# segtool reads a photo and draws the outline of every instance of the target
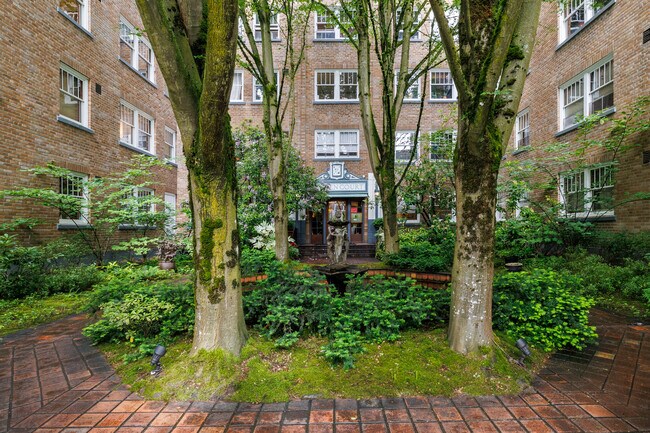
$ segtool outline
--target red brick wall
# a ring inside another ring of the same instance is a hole
[[[587,24],[573,37],[558,48],[557,17],[557,6],[551,3],[544,3],[529,73],[519,110],[528,108],[530,113],[530,129],[531,150],[513,154],[513,138],[506,155],[508,160],[517,161],[548,157],[548,153],[543,151],[546,143],[565,142],[573,143],[570,149],[575,149],[578,132],[574,131],[555,137],[559,129],[559,86],[609,55],[613,55],[614,69],[614,102],[617,112],[611,116],[619,117],[637,97],[648,94],[650,83],[649,65],[650,43],[642,44],[642,33],[648,25],[637,2],[618,0],[607,10]],[[650,134],[632,136],[630,141],[639,145],[619,156],[618,171],[615,175],[615,201],[623,200],[627,194],[650,191],[650,164],[642,165],[642,152],[650,150]],[[635,231],[650,230],[650,201],[627,203],[615,209],[615,222],[597,223],[605,229]],[[587,163],[610,162],[612,157],[601,150],[593,149],[584,156]],[[602,137],[605,133],[604,128],[597,128],[589,138]],[[545,175],[539,175],[536,180],[543,180]]]
[[[164,81],[156,67],[155,86],[119,60],[119,20],[121,16],[138,28],[143,28],[133,0],[104,1],[90,0],[90,37],[57,11],[58,0],[15,0],[12,6],[0,10],[2,50],[0,57],[0,103],[2,111],[0,118],[0,180],[3,188],[47,185],[45,178],[36,180],[21,169],[53,162],[92,176],[103,176],[122,170],[123,163],[138,153],[119,145],[120,100],[123,99],[154,118],[155,154],[163,158],[165,126],[177,129],[169,100],[163,93]],[[89,126],[93,134],[56,120],[59,110],[59,67],[62,62],[89,78]],[[57,211],[36,207],[28,201],[2,200],[0,204],[0,223],[17,216],[38,217],[46,222],[38,230],[40,241],[57,237]],[[180,165],[169,170],[156,170],[154,191],[162,199],[165,192],[176,194],[179,205],[187,194],[186,189],[177,189],[177,180],[187,176],[182,163],[180,137],[177,138],[177,155]],[[101,85],[101,94],[96,92],[96,85]]]

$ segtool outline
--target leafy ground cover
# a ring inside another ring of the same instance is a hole
[[[0,300],[0,336],[6,335],[20,330],[25,329],[45,323],[48,323],[72,314],[84,312],[90,296],[90,292],[82,292],[80,293],[64,293],[56,294],[46,297],[33,296],[21,299],[7,300]]]
[[[498,394],[516,393],[529,383],[531,373],[541,366],[545,357],[541,352],[535,352],[532,360],[527,360],[527,368],[522,368],[508,361],[507,356],[517,356],[511,340],[498,338],[499,347],[476,357],[466,357],[449,350],[444,328],[406,331],[399,340],[380,344],[370,343],[364,345],[365,353],[350,370],[332,366],[320,355],[321,347],[327,343],[325,338],[311,337],[298,341],[291,350],[275,348],[273,342],[253,331],[239,359],[220,352],[201,352],[193,358],[189,356],[191,342],[187,339],[172,344],[163,359],[164,371],[158,378],[151,378],[148,358],[127,364],[120,360],[129,352],[123,344],[107,344],[100,346],[125,382],[146,397],[170,400],[227,398],[236,401],[259,402],[275,402],[309,396],[327,398],[341,397],[362,398],[385,396],[419,395]]]

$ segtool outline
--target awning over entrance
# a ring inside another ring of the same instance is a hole
[[[330,167],[328,171],[318,176],[319,181],[328,187],[329,196],[333,198],[360,197],[368,197],[368,180],[357,176],[349,172],[345,166],[345,162],[331,162]]]

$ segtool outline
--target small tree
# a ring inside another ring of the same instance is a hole
[[[109,250],[117,244],[117,236],[119,228],[130,229],[147,247],[145,251],[139,249],[138,253],[146,255],[154,240],[147,235],[163,228],[169,214],[164,208],[164,201],[147,188],[152,185],[152,170],[156,167],[167,167],[162,162],[154,158],[139,155],[131,161],[123,172],[115,175],[84,180],[68,169],[52,164],[27,170],[36,176],[49,178],[51,185],[57,184],[58,188],[23,188],[0,192],[1,196],[32,200],[37,204],[56,210],[62,219],[66,221],[88,249],[94,258],[97,265],[103,265]]]
[[[271,209],[276,236],[275,241],[275,253],[278,260],[289,260],[288,226],[289,212],[287,205],[287,184],[290,174],[287,170],[287,161],[295,120],[295,105],[293,104],[295,77],[303,60],[312,2],[307,0],[240,0],[240,21],[243,28],[238,39],[240,63],[257,81],[262,99],[264,128],[268,169],[267,183],[271,192]],[[273,42],[281,36],[284,41],[281,71],[277,71],[274,57]],[[283,126],[289,127],[289,133],[285,135]],[[279,16],[287,22],[279,25]],[[253,19],[257,24],[256,28],[250,25]]]
[[[258,129],[249,125],[244,125],[233,132],[236,144],[238,187],[239,191],[238,214],[243,239],[250,239],[256,235],[254,228],[261,223],[271,223],[272,213],[272,193],[268,181],[268,155],[266,141],[264,133]],[[289,145],[287,149],[286,162],[287,177],[286,192],[286,198],[287,208],[290,215],[301,209],[311,209],[323,207],[328,198],[326,187],[319,182],[314,174],[313,169],[305,165],[296,149]]]

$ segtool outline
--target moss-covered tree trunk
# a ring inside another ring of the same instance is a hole
[[[452,284],[453,288],[449,329],[449,339],[452,349],[462,353],[468,353],[480,346],[489,346],[492,341],[492,284],[494,269],[494,242],[496,191],[496,184],[501,153],[488,138],[481,134],[478,140],[472,140],[471,126],[461,120],[457,146],[463,157],[458,159],[456,165],[456,241],[452,274]]]
[[[190,196],[194,226],[196,279],[195,284],[196,314],[192,353],[202,350],[222,349],[238,355],[246,339],[240,282],[239,239],[236,212],[236,183],[234,149],[228,107],[234,67],[236,47],[238,7],[236,0],[216,0],[207,2],[206,34],[200,35],[195,31],[201,25],[194,20],[202,17],[203,3],[197,0],[185,0],[182,6],[193,13],[180,14],[178,0],[136,0],[139,10],[162,72],[165,77],[174,111],[181,133],[189,176]],[[197,54],[204,58],[203,80],[195,59]],[[205,38],[205,48],[196,48],[201,35]]]
[[[458,90],[459,105],[458,140],[454,157],[456,196],[456,241],[451,285],[453,290],[448,338],[451,348],[461,353],[470,353],[492,343],[492,288],[494,269],[494,237],[497,177],[501,158],[512,132],[535,39],[542,0],[509,0],[461,1],[457,46],[444,14],[444,0],[430,0],[440,32],[448,63]]]

